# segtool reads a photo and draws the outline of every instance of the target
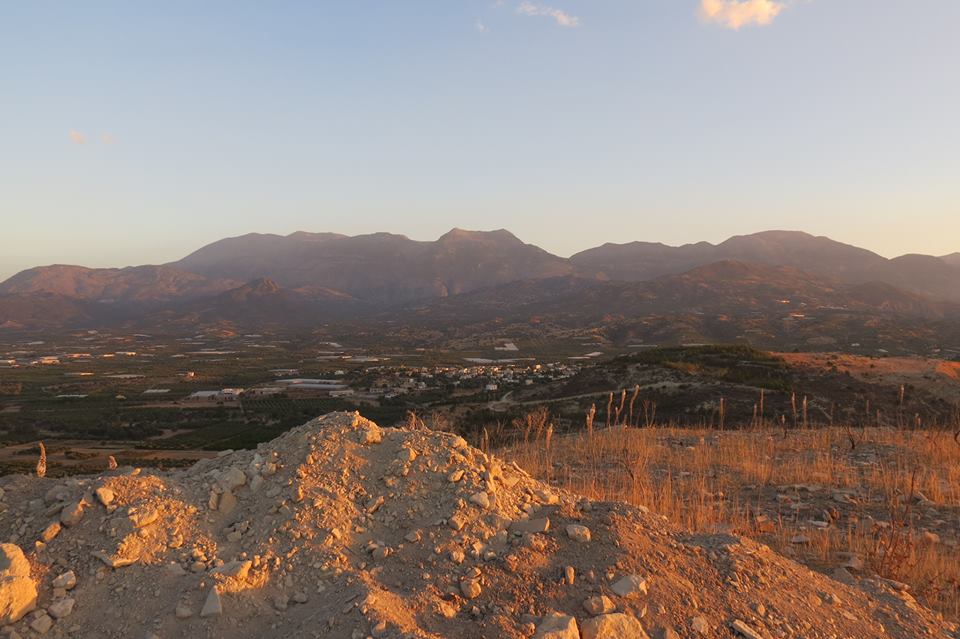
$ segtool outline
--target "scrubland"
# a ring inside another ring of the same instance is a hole
[[[755,423],[744,429],[680,428],[669,426],[593,428],[590,415],[583,431],[556,436],[548,413],[541,410],[513,423],[513,443],[498,451],[536,477],[594,499],[617,500],[647,507],[691,531],[728,532],[756,539],[810,567],[845,581],[874,574],[907,585],[918,599],[952,619],[960,618],[960,562],[957,555],[960,532],[960,428],[921,430],[840,427],[794,428]]]

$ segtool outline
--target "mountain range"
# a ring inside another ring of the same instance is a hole
[[[771,231],[733,237],[717,245],[703,242],[675,247],[649,242],[604,245],[564,258],[524,242],[506,230],[483,232],[454,229],[434,241],[418,241],[390,233],[350,236],[328,233],[252,234],[216,241],[177,261],[165,265],[104,269],[59,265],[30,268],[0,283],[0,327],[25,329],[142,320],[147,317],[190,323],[225,321],[248,325],[268,323],[299,325],[355,317],[391,317],[415,321],[473,321],[485,317],[520,317],[537,313],[561,315],[573,321],[596,322],[600,316],[632,316],[655,313],[777,314],[786,300],[812,307],[844,308],[853,312],[932,319],[956,316],[960,298],[960,253],[945,256],[905,255],[891,260],[864,249],[796,231]]]

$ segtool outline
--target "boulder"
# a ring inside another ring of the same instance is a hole
[[[611,587],[614,593],[621,597],[628,597],[635,594],[647,594],[648,588],[646,580],[637,575],[627,575],[615,582]]]
[[[142,528],[156,522],[159,517],[158,511],[155,508],[147,507],[130,512],[128,516],[130,523],[136,528]]]
[[[59,575],[53,579],[52,584],[53,588],[62,588],[66,590],[74,588],[77,583],[77,579],[73,570],[70,570]]]
[[[566,532],[568,537],[573,540],[580,543],[585,543],[591,541],[591,531],[585,526],[577,524],[571,524],[566,526]]]
[[[0,626],[14,623],[36,608],[37,600],[37,589],[36,584],[30,575],[30,565],[20,548],[13,544],[0,544]]]
[[[236,467],[230,467],[219,475],[218,482],[223,492],[231,492],[242,486],[246,483],[246,475],[242,470]]]
[[[95,489],[95,495],[97,499],[103,506],[107,507],[114,501],[115,497],[114,491],[107,487],[102,487]]]
[[[204,618],[212,616],[219,616],[222,612],[222,606],[221,599],[216,587],[210,589],[210,591],[202,608],[200,613],[200,617]]]
[[[615,612],[616,606],[610,598],[601,595],[588,598],[583,603],[583,608],[590,614],[594,616]]]
[[[532,639],[580,639],[580,634],[576,620],[574,617],[555,612],[545,616],[536,629]]]
[[[48,614],[55,619],[61,619],[68,616],[72,613],[75,602],[74,598],[67,597],[54,601],[47,609]]]
[[[83,504],[80,500],[67,505],[62,510],[60,516],[60,520],[63,525],[69,527],[77,525],[81,520],[83,516]]]
[[[582,639],[649,639],[640,622],[634,617],[621,613],[613,613],[598,616],[584,621],[582,625]]]
[[[521,535],[525,533],[543,533],[548,531],[550,527],[550,519],[546,518],[542,518],[523,520],[517,520],[512,523],[509,528],[514,534]]]

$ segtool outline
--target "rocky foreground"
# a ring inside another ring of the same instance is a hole
[[[693,535],[673,528],[659,516],[620,503],[592,502],[548,487],[474,449],[458,436],[424,430],[383,429],[356,414],[336,413],[316,419],[253,451],[229,452],[179,472],[118,469],[101,475],[57,480],[19,476],[0,478],[0,541],[0,598],[0,636],[156,638],[188,637],[503,638],[584,639],[708,637],[860,638],[959,637],[958,630],[918,604],[902,584],[840,572],[834,579],[809,570],[748,539],[729,535]]]

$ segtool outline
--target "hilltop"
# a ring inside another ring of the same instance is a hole
[[[334,413],[310,422],[250,451],[229,451],[182,471],[113,470],[97,475],[54,480],[20,476],[2,479],[0,534],[7,541],[0,557],[0,610],[10,634],[86,637],[350,637],[474,638],[754,637],[859,638],[957,637],[957,629],[919,605],[900,583],[850,575],[845,584],[791,562],[762,545],[732,534],[689,534],[644,509],[613,502],[592,501],[533,480],[518,468],[472,448],[458,436],[421,429],[385,429],[353,413]]]

